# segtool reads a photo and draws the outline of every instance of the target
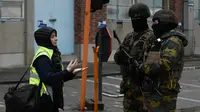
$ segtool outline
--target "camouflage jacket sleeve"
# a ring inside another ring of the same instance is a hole
[[[145,40],[145,44],[143,44],[143,48],[141,50],[143,51],[141,53],[144,55],[145,59],[144,61],[143,59],[143,62],[146,61],[146,57],[148,53],[149,52],[151,47],[152,47],[153,44],[156,39],[152,31],[150,31],[146,33],[144,37],[145,37],[144,42]]]
[[[114,59],[116,63],[116,64],[121,65],[128,65],[128,59],[125,53],[121,50],[120,49],[120,45],[119,47],[114,55]],[[132,33],[128,33],[124,39],[124,40],[121,45],[122,47],[123,45],[123,48],[127,51],[128,51],[128,47],[130,46],[127,45],[129,41],[133,34],[133,31]]]
[[[183,46],[182,45],[181,40],[176,37],[171,37],[169,38],[164,42],[163,43],[161,47],[160,54],[160,59],[159,59],[156,61],[150,63],[146,63],[142,65],[141,70],[146,75],[150,75],[158,73],[160,71],[169,71],[174,67],[172,66],[177,64],[180,56],[180,53],[182,49]]]
[[[135,43],[134,47],[131,48],[130,54],[133,58],[133,60],[137,60],[139,64],[143,63],[143,61],[144,63],[147,57],[148,52],[150,49],[155,39],[155,37],[152,31],[150,30],[149,30],[147,31],[143,34],[140,36],[138,40],[134,40],[136,41],[136,45]]]

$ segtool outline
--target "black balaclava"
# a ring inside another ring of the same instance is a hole
[[[141,32],[147,29],[148,29],[147,19],[146,18],[143,18],[139,19],[131,19],[132,23],[132,26],[135,32]]]
[[[164,23],[160,22],[157,24],[153,24],[152,27],[154,34],[156,37],[157,38],[159,38],[164,34],[170,31],[170,30],[174,30],[172,29],[176,28],[177,25],[174,23]]]
[[[52,33],[55,32],[57,36],[57,32],[54,28],[48,27],[41,27],[43,28],[39,28],[36,32],[35,30],[34,37],[35,35],[35,40],[38,46],[42,46],[50,49],[57,49],[57,46],[54,46],[51,42],[50,38]]]

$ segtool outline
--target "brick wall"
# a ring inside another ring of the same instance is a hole
[[[74,33],[75,40],[75,44],[81,44],[83,43],[84,27],[84,18],[85,4],[85,0],[75,0],[74,13],[74,27],[75,35]],[[102,10],[99,10],[93,13],[91,13],[90,33],[89,42],[91,44],[93,44],[95,41],[95,36],[98,29],[97,30],[98,23],[101,19],[106,20],[107,16],[106,10],[106,6],[105,4]]]
[[[170,2],[169,8],[175,12],[177,16],[179,22],[183,21],[182,20],[182,0],[169,0]],[[167,4],[167,0],[163,0],[163,8],[166,9],[168,8]]]

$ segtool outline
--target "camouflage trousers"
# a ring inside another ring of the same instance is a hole
[[[141,92],[141,90],[135,88],[131,88],[133,89],[130,89],[126,92],[124,94],[123,105],[124,109],[123,107],[124,112],[142,112],[143,108],[143,104],[144,98]]]
[[[145,107],[147,107],[149,111],[150,112],[175,112],[176,108],[177,96],[179,95],[176,93],[172,94],[163,95],[161,96],[157,94],[145,95],[144,102]]]

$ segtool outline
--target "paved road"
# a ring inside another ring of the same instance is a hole
[[[178,102],[177,101],[178,108],[177,106],[178,109],[183,108],[188,108],[196,106],[200,106],[200,96],[199,98],[200,92],[200,70],[194,70],[190,71],[187,71],[183,72],[183,74],[182,78],[180,82],[182,87],[181,92],[179,95]],[[121,77],[119,76],[108,76],[103,78],[103,101],[105,105],[105,108],[106,112],[123,112],[122,109],[122,98],[118,92],[121,79]],[[81,79],[76,79],[65,83],[65,95],[64,93],[65,99],[65,111],[63,112],[73,112],[72,109],[75,108],[79,107],[79,103],[81,86]],[[12,86],[14,85],[0,85],[0,112],[5,112],[5,108],[4,103],[3,96],[8,87]],[[87,81],[87,90],[86,88],[87,94],[87,98],[93,98],[93,92],[94,88],[93,83],[93,78],[88,78]],[[191,111],[185,111],[188,112],[193,112]]]

